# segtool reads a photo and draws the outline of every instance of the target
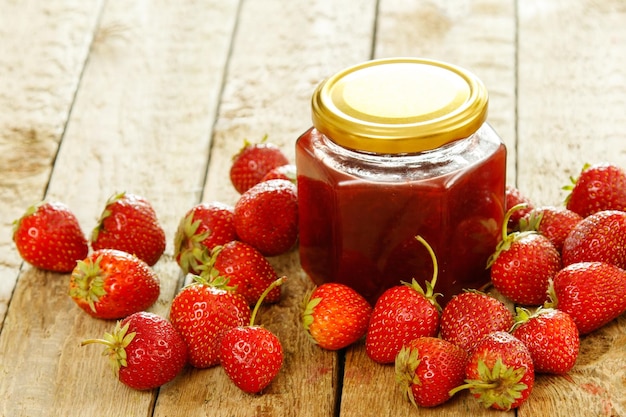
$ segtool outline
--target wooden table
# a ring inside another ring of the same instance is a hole
[[[294,141],[310,124],[309,98],[316,84],[339,69],[374,57],[421,56],[451,61],[475,72],[487,84],[491,95],[489,120],[504,139],[509,151],[507,182],[518,186],[538,204],[561,204],[566,194],[560,189],[586,162],[611,161],[626,167],[626,7],[624,0],[446,0],[317,0],[313,1],[243,0],[166,1],[0,0],[0,416],[299,416],[523,416],[626,416],[626,316],[583,339],[577,366],[565,377],[539,376],[531,399],[516,411],[501,413],[483,409],[465,392],[437,409],[415,409],[403,400],[394,382],[393,367],[376,365],[366,357],[362,343],[339,353],[324,351],[310,344],[299,325],[300,299],[311,285],[300,268],[297,251],[270,260],[279,273],[290,277],[281,303],[265,309],[260,321],[281,337],[286,353],[282,372],[262,396],[245,395],[233,386],[219,367],[206,370],[187,369],[178,378],[156,391],[136,392],[117,382],[96,347],[80,347],[80,341],[112,329],[113,323],[89,318],[67,297],[69,275],[42,272],[22,263],[11,240],[11,223],[31,204],[44,198],[63,201],[74,210],[87,234],[93,228],[107,198],[114,192],[124,190],[146,196],[154,205],[169,238],[166,253],[155,267],[162,281],[162,296],[150,310],[165,316],[183,278],[173,258],[173,235],[180,218],[195,202],[217,200],[233,204],[238,198],[228,179],[229,160],[245,139],[257,140],[266,134],[294,160]]]

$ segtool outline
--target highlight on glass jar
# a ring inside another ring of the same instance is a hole
[[[303,269],[315,283],[341,282],[351,286],[373,303],[385,289],[414,278],[421,284],[432,276],[432,263],[426,249],[413,238],[419,234],[431,245],[439,260],[438,292],[444,295],[439,301],[444,305],[452,296],[467,288],[481,288],[490,280],[485,264],[496,246],[504,215],[506,156],[504,143],[487,121],[488,94],[485,85],[472,73],[463,68],[444,62],[417,58],[392,58],[368,61],[336,73],[322,82],[312,95],[312,127],[300,136],[295,144],[299,206],[300,258]]]

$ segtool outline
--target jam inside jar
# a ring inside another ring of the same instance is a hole
[[[487,93],[481,82],[464,69],[436,61],[407,58],[370,61],[337,74],[322,83],[313,95],[313,126],[299,138],[296,144],[296,158],[300,224],[299,254],[302,267],[315,283],[342,282],[354,288],[373,304],[387,288],[416,279],[421,285],[433,275],[432,261],[426,248],[414,238],[419,234],[432,246],[438,261],[439,272],[435,292],[444,294],[438,301],[443,305],[455,294],[469,288],[480,288],[490,280],[486,264],[498,241],[504,215],[506,151],[501,139],[486,121]]]

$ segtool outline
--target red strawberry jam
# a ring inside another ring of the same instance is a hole
[[[479,288],[488,282],[487,259],[495,249],[504,215],[506,151],[501,139],[486,122],[487,95],[483,85],[474,76],[459,68],[435,61],[390,59],[373,61],[346,70],[320,84],[313,97],[313,126],[297,140],[296,156],[300,225],[300,257],[302,266],[315,283],[342,282],[356,289],[372,303],[388,288],[413,278],[422,283],[432,277],[432,261],[425,247],[414,238],[420,234],[433,248],[437,257],[439,270],[435,291],[443,294],[442,304],[465,288]]]

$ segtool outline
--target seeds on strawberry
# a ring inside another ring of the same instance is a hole
[[[566,199],[566,207],[584,217],[586,217],[597,212],[607,210],[615,210],[626,211],[626,172],[620,167],[607,162],[591,165],[585,164],[578,178],[571,178],[572,184],[563,188],[571,192]]]
[[[160,294],[160,285],[158,276],[145,262],[133,255],[113,249],[101,249],[93,251],[86,259],[77,262],[70,278],[69,294],[78,306],[93,317],[104,319],[119,319],[148,308],[157,300]]]
[[[367,330],[372,310],[371,305],[358,293],[352,288],[340,283],[326,283],[317,287],[305,297],[303,302],[302,323],[306,332],[317,345],[328,350],[337,350],[347,347],[363,337]]]
[[[87,256],[89,249],[87,241],[75,215],[65,204],[58,202],[41,202],[28,208],[26,212],[18,219],[13,222],[13,240],[22,259],[37,268],[50,271],[65,273],[72,271],[77,261]]]
[[[267,181],[273,179],[282,179],[291,181],[295,184],[297,180],[297,175],[296,166],[293,164],[287,164],[285,165],[279,166],[273,169],[266,174],[262,179],[262,181]]]
[[[165,233],[158,221],[156,213],[151,204],[143,197],[123,192],[111,196],[107,202],[96,227],[92,230],[91,243],[94,250],[103,249],[117,249],[137,256],[151,266],[157,262],[166,248]]]
[[[578,214],[563,207],[547,206],[541,206],[533,209],[520,220],[520,231],[536,231],[548,238],[559,252],[562,250],[563,242],[571,231],[583,218]]]
[[[262,181],[263,177],[274,168],[288,164],[288,160],[279,147],[274,144],[267,142],[267,135],[258,143],[251,143],[246,140],[243,146],[233,158],[233,162],[230,169],[229,176],[234,187],[239,193],[243,193],[255,185]]]

